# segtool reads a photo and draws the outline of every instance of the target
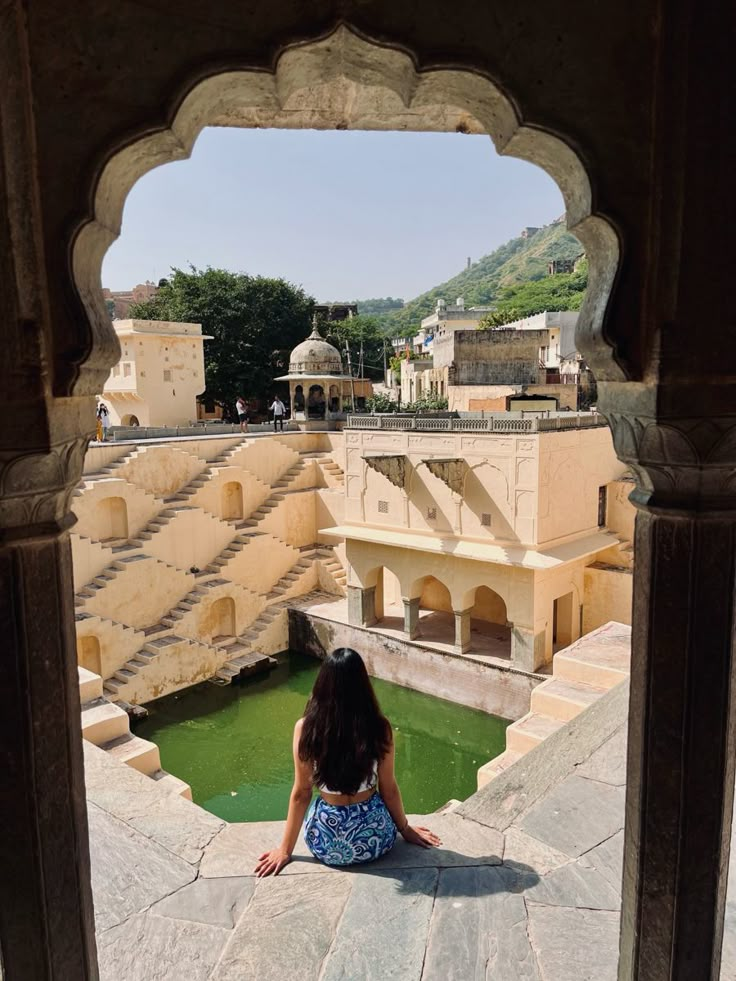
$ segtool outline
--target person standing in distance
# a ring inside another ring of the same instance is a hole
[[[238,396],[236,403],[236,408],[241,432],[246,433],[248,430],[248,420],[247,405],[242,396]]]
[[[279,426],[282,432],[285,412],[285,405],[276,394],[269,409],[273,414],[274,432],[276,432]]]

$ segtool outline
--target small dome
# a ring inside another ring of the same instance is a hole
[[[294,348],[290,355],[289,374],[320,375],[342,375],[342,363],[339,351],[332,345],[323,339],[315,325],[309,337]]]

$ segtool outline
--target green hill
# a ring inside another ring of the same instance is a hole
[[[515,293],[512,287],[546,278],[548,262],[555,259],[575,259],[584,252],[580,242],[565,229],[564,223],[560,222],[546,226],[528,238],[518,237],[504,244],[454,277],[408,302],[399,310],[392,311],[385,320],[389,333],[396,335],[410,329],[418,328],[420,320],[434,311],[437,299],[444,298],[449,304],[462,295],[466,307],[502,303],[507,295]],[[557,281],[563,277],[552,277]],[[544,289],[538,293],[544,295]]]

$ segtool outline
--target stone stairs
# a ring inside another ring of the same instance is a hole
[[[73,496],[80,496],[83,492],[85,483],[93,483],[99,480],[109,478],[115,475],[115,471],[138,456],[143,452],[145,448],[135,447],[118,459],[113,461],[94,472],[82,474],[79,486],[73,491]]]
[[[178,511],[187,509],[186,508],[172,507],[165,507],[156,514],[141,530],[135,538],[129,539],[128,545],[128,549],[144,548],[146,541],[150,541],[157,532],[170,523],[171,519],[176,517]]]
[[[337,585],[344,591],[347,586],[347,573],[335,553],[334,548],[320,545],[317,549],[315,554]]]
[[[247,646],[236,640],[233,644],[229,645],[228,649],[234,653],[218,670],[212,680],[222,684],[231,684],[236,678],[264,672],[277,664],[277,660],[271,656],[247,649]]]
[[[311,557],[303,556],[294,564],[288,572],[283,575],[266,595],[266,599],[269,603],[283,600],[286,593],[290,593],[293,588],[305,574],[312,569],[314,563]]]
[[[613,687],[628,677],[630,668],[630,640],[622,625],[612,622],[592,632],[556,654],[553,660],[553,675],[534,689],[531,695],[530,712],[506,728],[506,751],[480,768],[478,772],[478,788],[489,782],[600,698]]]
[[[229,580],[218,578],[211,578],[206,580],[202,580],[173,607],[160,621],[156,628],[171,629],[185,616],[208,595],[208,590],[215,587],[229,584]],[[158,632],[154,629],[150,632]],[[146,629],[145,634],[150,631]]]
[[[109,678],[104,681],[103,686],[104,695],[112,702],[123,701],[124,689],[136,675],[150,665],[151,661],[157,658],[164,647],[180,643],[185,639],[172,634],[168,634],[163,637],[155,637],[143,645],[140,650]]]
[[[305,451],[300,453],[301,460],[313,460],[328,474],[334,479],[337,484],[344,484],[345,475],[343,470],[326,451]]]
[[[119,573],[125,571],[130,564],[147,558],[139,553],[131,555],[123,555],[107,566],[101,572],[75,593],[75,608],[83,609],[88,599],[94,597],[100,590],[105,588],[116,579]]]
[[[83,738],[104,750],[113,758],[156,780],[162,788],[191,800],[191,790],[189,785],[161,769],[159,750],[156,744],[131,734],[128,714],[120,707],[104,697],[102,677],[79,667],[78,671],[81,708],[81,723]]]

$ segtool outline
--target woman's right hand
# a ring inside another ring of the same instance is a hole
[[[404,839],[409,843],[418,845],[425,848],[436,847],[442,844],[439,837],[430,830],[423,827],[411,827],[408,823],[406,827],[401,833]]]
[[[264,877],[273,874],[277,875],[291,860],[291,854],[282,846],[281,846],[261,855],[254,871],[257,877]]]

